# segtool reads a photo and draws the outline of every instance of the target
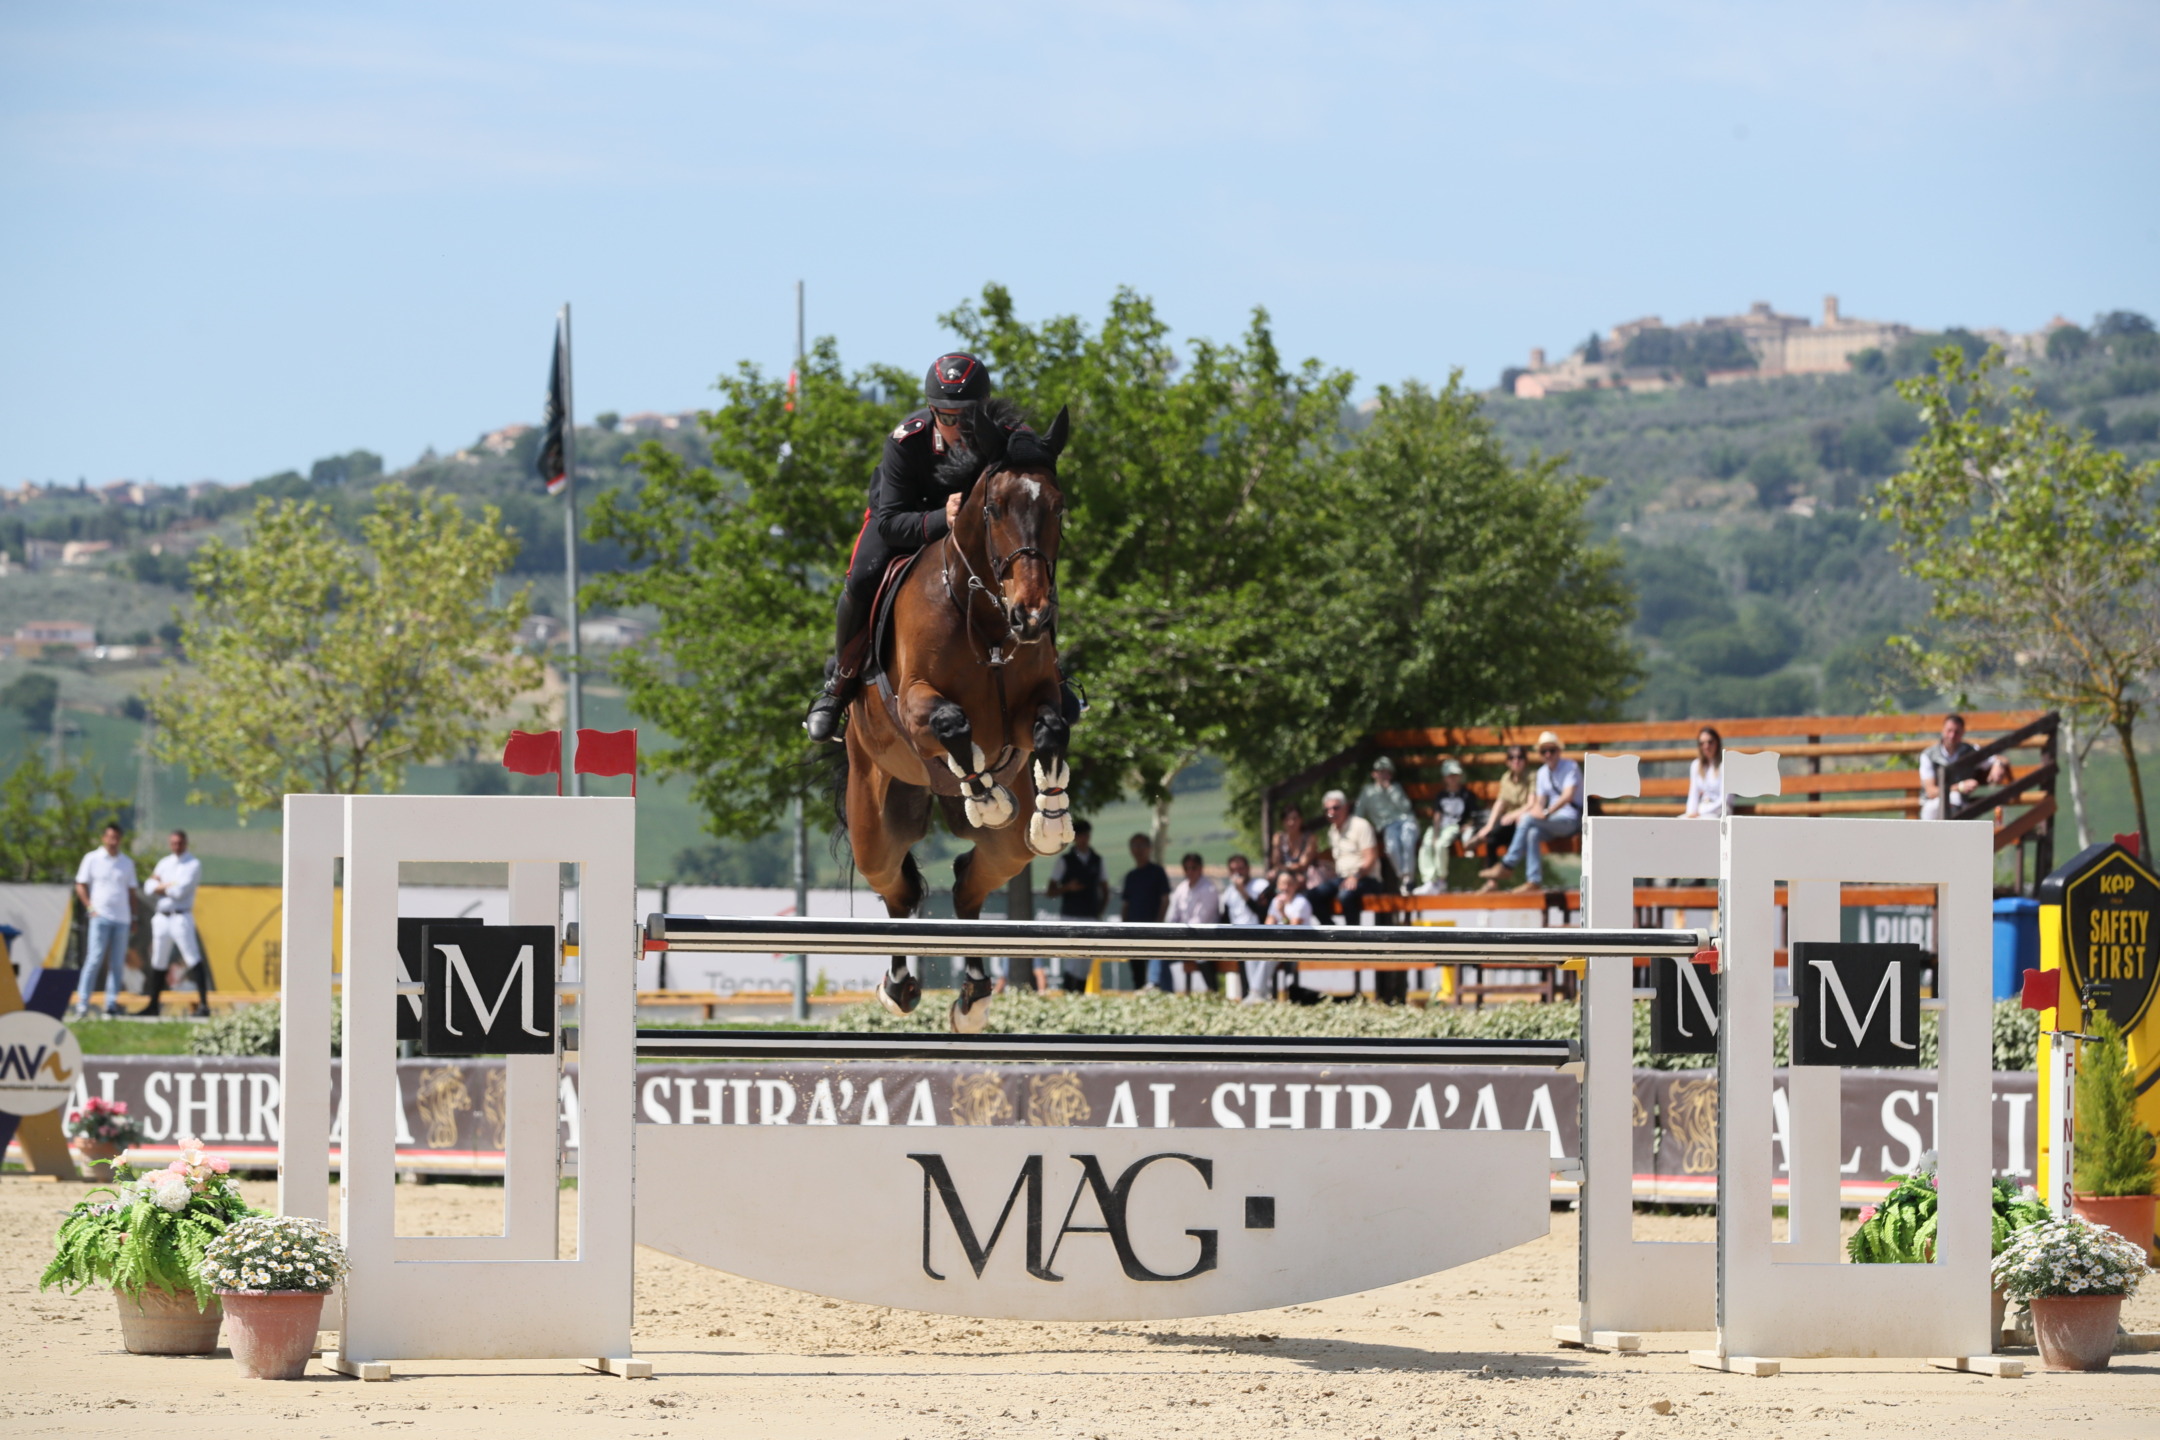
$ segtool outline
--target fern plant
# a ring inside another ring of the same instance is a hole
[[[1904,1176],[1879,1204],[1862,1212],[1860,1227],[1847,1242],[1848,1257],[1856,1263],[1932,1263],[1939,1219],[1936,1177],[1930,1170]],[[2048,1219],[2048,1210],[2035,1194],[2019,1191],[2010,1181],[1998,1178],[1993,1183],[1991,1226],[1991,1254],[2000,1254],[2016,1232]]]
[[[120,1184],[93,1190],[62,1219],[54,1255],[41,1277],[41,1289],[57,1286],[73,1294],[91,1285],[109,1285],[131,1298],[150,1288],[193,1295],[200,1310],[208,1307],[214,1292],[200,1272],[207,1246],[236,1222],[253,1214],[226,1172],[227,1161],[205,1154],[193,1141],[184,1141],[185,1153],[165,1169],[139,1174],[124,1162],[115,1168]]]
[[[2137,1093],[2124,1038],[2106,1014],[2092,1015],[2089,1027],[2098,1040],[2085,1046],[2079,1061],[2075,1087],[2073,1179],[2076,1193],[2094,1196],[2139,1196],[2155,1192],[2154,1139],[2136,1117]]]

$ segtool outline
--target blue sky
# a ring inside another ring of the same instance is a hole
[[[1287,352],[1350,368],[1370,385],[1462,367],[1481,386],[1537,343],[1558,350],[1622,318],[1728,313],[1760,298],[1808,315],[1834,290],[1852,315],[2023,329],[2120,305],[2160,313],[2160,200],[2151,148],[2160,131],[2160,8],[2147,4],[1536,4],[660,5],[10,4],[0,18],[0,479],[247,479],[361,445],[400,463],[538,413],[553,309],[576,304],[579,411],[694,408],[739,357],[784,366],[792,339],[792,282],[808,281],[811,330],[838,336],[845,357],[922,366],[946,341],[934,317],[994,278],[1012,287],[1025,314],[1098,313],[1120,283],[1150,294],[1183,335],[1229,336],[1265,304]]]

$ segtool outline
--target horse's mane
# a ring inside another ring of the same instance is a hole
[[[988,465],[1005,459],[1009,443],[1026,424],[1025,417],[1017,404],[1002,397],[992,397],[973,406],[962,432],[962,444],[949,450],[937,466],[936,477],[947,489],[967,489]]]

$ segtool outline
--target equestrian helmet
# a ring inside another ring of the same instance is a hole
[[[925,397],[932,408],[956,408],[986,399],[991,395],[991,377],[986,365],[971,355],[959,351],[939,356],[929,368],[925,383]]]

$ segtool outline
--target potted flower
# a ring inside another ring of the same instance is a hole
[[[1848,1257],[1855,1263],[1932,1263],[1938,1223],[1937,1179],[1931,1165],[1919,1172],[1901,1177],[1895,1187],[1876,1205],[1862,1210],[1859,1227],[1847,1242]],[[2046,1206],[2031,1189],[2021,1191],[2008,1180],[1997,1178],[1992,1186],[1991,1255],[2001,1255],[2014,1235],[2049,1218]],[[1991,1337],[2001,1337],[2006,1307],[2005,1291],[1997,1284],[1992,1293]]]
[[[2030,1303],[2037,1345],[2045,1366],[2057,1370],[2097,1370],[2106,1368],[2114,1347],[2122,1301],[2136,1290],[2147,1269],[2143,1248],[2073,1213],[2019,1231],[1993,1264],[1993,1277],[2011,1299]]]
[[[2126,1047],[2119,1030],[2105,1014],[2094,1014],[2090,1023],[2098,1042],[2087,1045],[2080,1059],[2075,1089],[2073,1172],[2073,1209],[2088,1220],[2111,1229],[2135,1242],[2152,1260],[2156,1210],[2154,1140],[2136,1118],[2137,1093]]]
[[[264,1215],[239,1221],[207,1247],[200,1269],[202,1278],[218,1290],[228,1317],[228,1343],[244,1378],[301,1379],[313,1349],[326,1296],[347,1269],[343,1247],[320,1221],[301,1217]]]
[[[92,1098],[66,1116],[64,1128],[87,1172],[85,1178],[98,1183],[109,1183],[113,1177],[110,1162],[143,1140],[140,1125],[129,1116],[126,1102]]]
[[[164,1169],[139,1174],[123,1161],[116,1166],[119,1185],[93,1190],[67,1214],[59,1229],[55,1253],[41,1279],[41,1288],[58,1286],[73,1294],[92,1284],[111,1286],[116,1297],[125,1349],[136,1354],[209,1354],[215,1349],[223,1310],[213,1289],[196,1271],[208,1244],[251,1211],[228,1176],[228,1162],[206,1154],[192,1138],[183,1140],[184,1154]]]

